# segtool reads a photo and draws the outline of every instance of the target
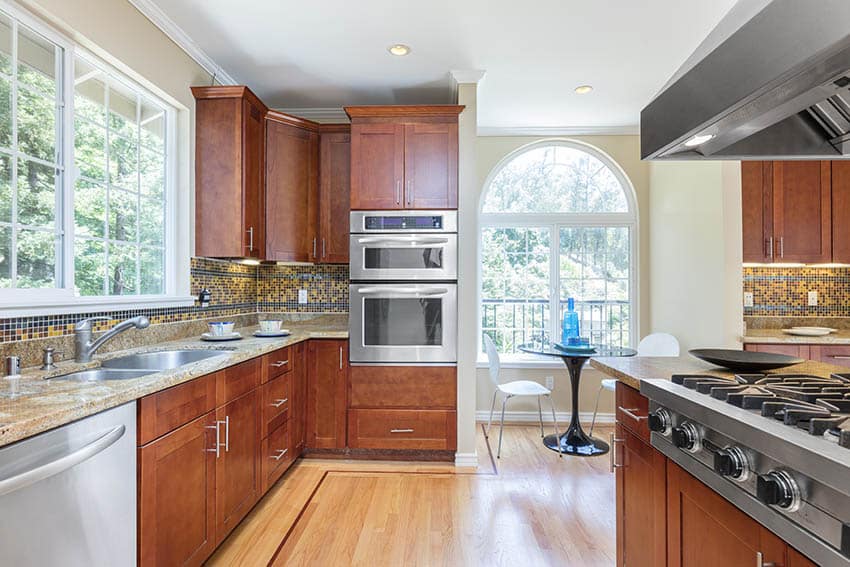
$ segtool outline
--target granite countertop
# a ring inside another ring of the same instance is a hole
[[[842,329],[828,335],[818,337],[790,335],[785,333],[780,329],[750,329],[741,339],[743,343],[762,343],[785,344],[814,344],[837,345],[850,345],[850,330]]]
[[[346,315],[323,315],[305,321],[287,322],[283,325],[291,331],[291,335],[277,338],[259,338],[251,336],[257,326],[237,328],[244,338],[238,341],[218,342],[205,342],[196,337],[186,338],[97,356],[91,363],[62,362],[50,373],[34,368],[25,370],[20,378],[0,378],[0,447],[145,396],[275,350],[313,338],[348,339],[348,320]],[[222,351],[226,356],[213,358],[133,379],[92,382],[79,382],[44,378],[100,366],[100,361],[130,354],[174,349],[210,349]]]
[[[691,373],[712,375],[731,379],[735,372],[706,363],[686,354],[678,357],[624,357],[592,358],[590,362],[592,367],[636,389],[640,389],[641,380],[656,379],[670,380],[673,374],[686,374]],[[833,373],[846,373],[848,368],[812,361],[808,361],[803,363],[767,372],[780,373],[800,373],[826,377]]]

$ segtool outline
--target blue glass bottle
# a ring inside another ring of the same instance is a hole
[[[580,331],[578,314],[575,310],[575,303],[574,298],[570,297],[567,301],[567,309],[563,315],[561,344],[564,346],[577,343],[580,336]]]

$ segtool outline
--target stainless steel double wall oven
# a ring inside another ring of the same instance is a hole
[[[457,358],[457,211],[355,211],[350,214],[350,357],[352,363],[455,363]]]

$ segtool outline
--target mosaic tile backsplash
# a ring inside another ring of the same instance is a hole
[[[152,324],[190,321],[200,319],[230,317],[261,312],[332,313],[347,313],[349,309],[348,294],[348,265],[286,266],[267,265],[255,266],[203,258],[193,258],[191,262],[191,293],[196,296],[204,288],[210,289],[212,297],[208,307],[193,306],[173,308],[146,308],[118,311],[86,311],[72,314],[54,315],[0,319],[0,343],[55,337],[73,334],[73,325],[84,317],[105,316],[110,320],[95,322],[95,331],[105,330],[121,320],[142,314],[150,318]],[[297,301],[298,289],[306,289],[308,293],[308,305],[299,305]]]
[[[833,268],[811,267],[775,268],[767,267],[743,267],[743,291],[754,293],[754,307],[744,307],[744,316],[850,317],[850,267],[839,267]],[[811,307],[807,305],[807,295],[809,291],[818,291],[818,305]]]

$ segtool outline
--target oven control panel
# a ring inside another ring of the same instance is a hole
[[[443,230],[443,217],[439,215],[427,216],[366,216],[364,222],[364,228],[368,231],[407,230]]]

